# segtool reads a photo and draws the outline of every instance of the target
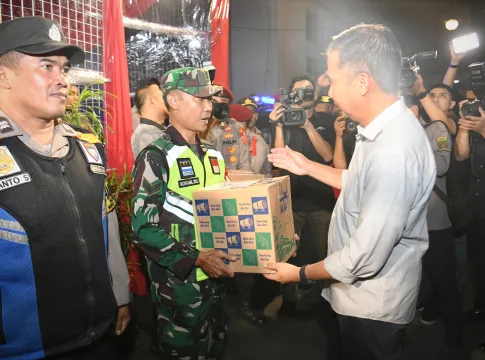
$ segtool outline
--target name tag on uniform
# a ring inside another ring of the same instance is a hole
[[[103,162],[101,156],[98,151],[98,150],[94,144],[86,142],[81,141],[77,140],[83,153],[86,159],[89,164],[94,164],[103,165]]]
[[[107,174],[104,166],[98,165],[90,164],[90,170],[94,173],[102,175],[107,176]]]
[[[181,188],[198,185],[200,184],[199,178],[190,178],[192,179],[183,180],[179,180],[179,182],[178,183],[180,188]]]
[[[27,173],[23,173],[9,177],[0,179],[0,191],[15,187],[19,185],[31,182],[31,178],[29,174]]]

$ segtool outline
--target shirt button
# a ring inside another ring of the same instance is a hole
[[[477,179],[477,182],[480,182],[480,179]]]
[[[483,165],[480,165],[480,168],[483,168]]]
[[[476,196],[480,195],[478,194],[480,193],[476,193]]]

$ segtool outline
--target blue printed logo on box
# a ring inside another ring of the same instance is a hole
[[[208,200],[195,200],[196,210],[198,216],[210,216],[210,213],[209,204]]]
[[[281,193],[280,200],[280,213],[283,213],[287,211],[289,200],[288,192],[286,189],[283,191],[282,192],[280,188],[280,195]]]
[[[226,234],[227,244],[228,248],[235,249],[242,249],[242,247],[240,233],[234,232],[227,232]]]
[[[269,214],[268,209],[268,202],[267,197],[252,197],[251,199],[252,204],[253,214]]]
[[[239,225],[241,233],[242,232],[254,232],[255,230],[254,224],[254,220],[252,215],[239,215],[238,217],[239,221]]]

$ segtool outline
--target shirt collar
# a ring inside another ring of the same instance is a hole
[[[142,117],[140,120],[140,123],[157,127],[159,129],[165,131],[165,127],[162,125],[152,120],[145,118]]]
[[[357,126],[358,131],[358,135],[362,136],[371,141],[373,141],[377,136],[386,126],[390,121],[405,111],[405,106],[404,101],[401,96],[396,102],[391,105],[374,118],[365,128],[359,125]]]
[[[190,148],[190,145],[177,130],[174,126],[170,125],[165,129],[165,131],[170,137],[171,142],[175,144],[176,145],[189,146]],[[202,150],[198,153],[206,153],[207,149],[205,145],[201,142],[201,140],[197,134],[196,136],[196,143],[198,147],[199,150]]]
[[[18,136],[28,135],[19,125],[0,109],[0,138],[7,138],[11,137]],[[71,137],[77,137],[78,133],[70,126],[65,122],[59,119],[55,121],[55,133],[60,135],[64,137],[70,136]]]

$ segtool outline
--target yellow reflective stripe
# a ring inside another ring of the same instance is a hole
[[[201,268],[197,268],[196,271],[196,277],[197,281],[202,281],[208,279],[208,277],[203,271]],[[199,231],[195,230],[196,244],[196,249],[199,250],[200,248],[200,241],[199,237],[198,232]]]
[[[171,224],[171,233],[172,237],[173,237],[178,240],[179,240],[179,225],[177,224]]]

